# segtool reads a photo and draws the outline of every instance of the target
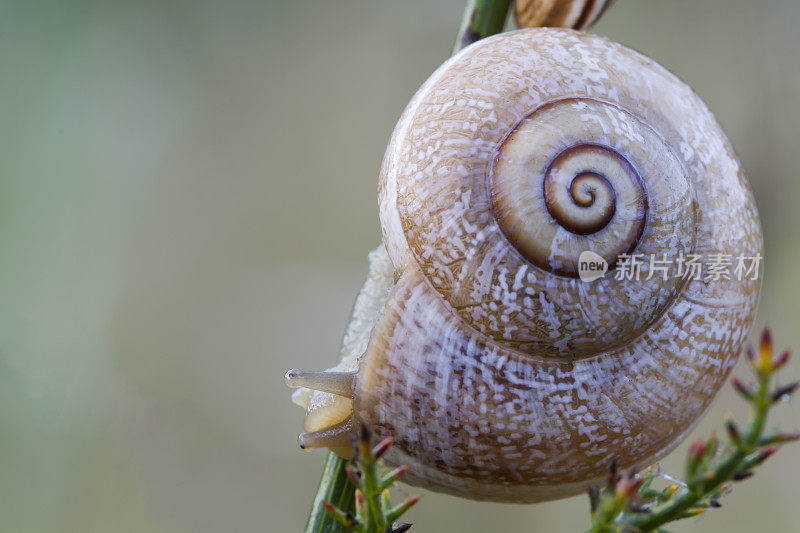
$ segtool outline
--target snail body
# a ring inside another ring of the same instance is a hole
[[[753,322],[759,286],[758,278],[693,279],[680,275],[681,258],[692,255],[707,259],[719,255],[760,257],[762,244],[757,210],[737,157],[713,116],[690,88],[654,61],[604,38],[568,30],[544,28],[514,31],[485,39],[457,54],[435,72],[412,99],[395,128],[380,172],[379,201],[383,238],[395,281],[370,331],[367,345],[351,372],[287,373],[288,384],[318,390],[308,401],[303,446],[328,446],[344,454],[348,436],[359,425],[396,440],[386,461],[410,466],[407,482],[473,499],[522,502],[549,500],[578,493],[603,476],[613,458],[624,466],[644,466],[664,456],[693,428],[728,375]],[[658,258],[660,269],[646,263],[637,279],[607,274],[588,283],[579,277],[579,257],[588,250],[611,268],[634,254]]]

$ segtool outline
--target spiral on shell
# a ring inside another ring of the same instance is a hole
[[[395,437],[388,461],[410,465],[409,482],[462,496],[503,501],[540,501],[577,493],[602,477],[613,457],[626,466],[642,466],[663,456],[697,423],[732,368],[754,318],[759,282],[756,278],[691,279],[679,273],[680,258],[693,254],[706,260],[717,255],[761,256],[761,232],[753,198],[732,147],[711,113],[687,85],[653,61],[621,45],[596,36],[557,28],[515,31],[486,39],[462,51],[437,70],[413,97],[395,129],[382,165],[379,193],[382,233],[396,279],[352,378],[352,402],[340,424],[365,425],[375,434]],[[587,283],[577,275],[580,255],[588,250],[612,266],[631,253],[655,258],[668,268],[654,275],[646,263],[637,278],[608,275]]]

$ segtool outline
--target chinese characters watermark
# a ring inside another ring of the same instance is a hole
[[[667,253],[646,255],[641,253],[627,254],[619,254],[615,266],[614,279],[618,281],[627,280],[645,281],[657,278],[664,280],[679,278],[698,281],[740,280],[757,280],[763,258],[760,253],[753,256],[716,253],[705,256],[698,254],[680,254],[669,258]],[[608,270],[608,265],[604,258],[591,251],[584,251],[579,258],[578,271],[581,281],[591,281],[603,277]]]

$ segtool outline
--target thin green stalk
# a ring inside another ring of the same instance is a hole
[[[631,520],[630,524],[644,531],[654,530],[667,523],[677,520],[697,505],[711,491],[733,477],[734,473],[740,469],[748,456],[759,448],[759,440],[765,424],[768,411],[771,404],[769,384],[769,379],[762,378],[759,382],[756,394],[753,400],[754,412],[753,417],[741,440],[741,446],[714,469],[712,475],[704,479],[699,483],[686,489],[684,493],[675,497],[662,506],[653,509],[651,514],[645,515],[639,520]]]
[[[762,377],[758,384],[758,389],[753,400],[753,417],[742,438],[740,447],[714,469],[713,473],[699,483],[690,485],[684,493],[671,500],[661,507],[654,508],[651,514],[643,516],[641,520],[632,520],[630,524],[644,531],[650,531],[670,522],[677,520],[699,503],[711,491],[733,477],[734,473],[741,468],[747,456],[759,448],[759,440],[767,419],[767,413],[771,405],[769,388],[770,380]]]
[[[741,481],[753,475],[753,470],[776,452],[781,445],[800,440],[800,433],[774,432],[768,435],[763,435],[769,410],[779,401],[789,397],[800,388],[800,382],[773,388],[775,375],[789,361],[789,351],[773,358],[772,338],[768,330],[763,332],[757,353],[751,348],[747,350],[747,358],[757,379],[755,387],[737,378],[731,380],[732,387],[753,407],[753,414],[744,431],[740,433],[733,420],[727,420],[725,425],[731,444],[721,457],[717,457],[718,440],[715,433],[707,440],[697,440],[689,448],[686,462],[685,483],[682,487],[675,483],[660,491],[652,488],[651,483],[659,474],[658,468],[651,468],[641,474],[630,471],[624,474],[617,473],[616,466],[612,465],[607,488],[592,487],[589,491],[589,501],[591,505],[592,527],[590,531],[596,533],[619,533],[623,531],[662,531],[659,527],[674,521],[698,515],[714,507],[720,507],[719,498],[729,490],[732,482]]]
[[[355,502],[355,514],[345,511],[329,501],[322,502],[326,512],[349,531],[356,533],[403,533],[410,528],[411,524],[401,524],[395,527],[394,523],[409,509],[419,501],[420,496],[411,496],[398,505],[391,506],[389,487],[409,469],[405,466],[398,467],[379,478],[379,459],[389,450],[394,440],[390,437],[383,438],[373,448],[371,436],[365,428],[361,428],[361,435],[355,446],[355,461],[345,466],[345,472],[352,485]]]
[[[323,503],[326,501],[330,502],[346,512],[355,513],[354,492],[347,475],[345,468],[347,461],[342,459],[332,452],[328,452],[324,465],[322,476],[316,495],[313,501],[305,529],[305,533],[343,533],[348,531],[324,509]]]
[[[468,0],[461,26],[453,50],[454,54],[463,48],[483,38],[502,32],[508,13],[511,0]]]
[[[718,440],[715,433],[706,440],[697,440],[690,446],[686,460],[685,484],[674,483],[660,491],[652,488],[651,483],[658,477],[660,470],[652,467],[640,475],[633,471],[621,474],[617,472],[616,465],[612,463],[607,488],[592,487],[589,492],[593,533],[606,533],[662,531],[660,527],[671,522],[699,515],[712,507],[720,507],[719,498],[729,490],[732,482],[741,481],[753,475],[753,470],[776,452],[781,445],[800,440],[800,433],[774,432],[763,436],[768,412],[779,401],[790,396],[800,388],[800,382],[772,388],[776,373],[787,364],[790,354],[786,351],[777,357],[773,357],[771,334],[766,330],[762,335],[758,351],[747,349],[747,359],[758,381],[752,386],[737,378],[731,380],[732,387],[753,407],[753,413],[745,430],[740,432],[733,420],[727,420],[725,425],[731,444],[721,456],[717,456]]]
[[[364,482],[364,495],[368,509],[366,514],[370,524],[371,530],[379,530],[381,526],[380,520],[384,515],[380,499],[381,495],[381,491],[378,487],[379,483],[376,463],[368,457],[369,441],[364,449],[367,453],[361,453],[361,464],[362,468],[361,472]]]
[[[321,480],[313,502],[304,533],[344,533],[346,529],[324,510],[323,502],[327,501],[344,511],[355,515],[355,505],[353,489],[349,481],[345,468],[347,462],[329,451],[326,459]],[[502,31],[506,20],[511,0],[468,0],[458,37],[453,53],[474,42]],[[371,499],[380,495],[366,495]]]

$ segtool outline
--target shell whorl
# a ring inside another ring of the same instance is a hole
[[[695,182],[711,181],[714,169],[680,154],[689,147],[707,151],[699,132],[685,130],[690,122],[722,150],[719,127],[692,90],[655,63],[622,46],[594,36],[553,29],[525,30],[479,46],[446,63],[419,93],[401,121],[387,155],[382,178],[382,221],[385,241],[396,265],[404,264],[409,253],[432,286],[470,327],[502,344],[531,355],[571,359],[590,356],[625,344],[642,334],[679,295],[685,280],[675,275],[618,280],[609,275],[588,285],[574,275],[581,252],[595,251],[613,267],[621,253],[633,252],[656,257],[676,268],[680,256],[714,251],[698,239]],[[579,205],[582,185],[596,196],[587,208]]]
[[[664,144],[645,124],[616,107],[595,100],[574,98],[550,102],[524,118],[498,147],[490,168],[493,211],[504,234],[526,259],[545,270],[577,278],[579,253],[590,249],[612,264],[620,254],[632,251],[639,243],[648,215],[647,189],[637,168],[649,169],[650,161],[669,159],[671,166],[664,171],[673,188],[688,199],[688,188],[680,166]],[[602,128],[611,122],[626,124],[622,135],[605,133]]]
[[[697,422],[732,367],[754,317],[759,283],[757,279],[687,279],[674,272],[680,255],[695,254],[706,261],[716,254],[756,256],[761,252],[760,226],[752,195],[731,145],[707,108],[691,89],[654,61],[607,39],[568,30],[538,29],[512,32],[480,41],[447,61],[417,92],[395,128],[382,168],[379,196],[383,237],[398,279],[360,361],[354,404],[354,419],[398,442],[389,460],[411,464],[411,481],[468,497],[512,501],[537,501],[577,492],[602,475],[611,457],[638,466],[664,455]],[[588,249],[613,265],[622,254],[637,253],[669,264],[666,274],[649,276],[646,264],[639,279],[617,279],[611,274],[587,283],[574,276],[577,257]]]

